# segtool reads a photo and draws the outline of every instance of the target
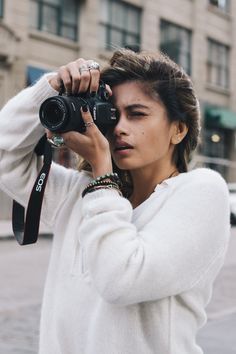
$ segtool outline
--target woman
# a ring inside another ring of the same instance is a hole
[[[42,161],[33,153],[35,145],[44,132],[38,118],[38,110],[41,103],[58,92],[62,81],[67,91],[72,93],[97,91],[100,76],[106,84],[118,114],[118,123],[104,137],[95,125],[86,106],[82,107],[81,113],[87,129],[85,133],[69,132],[61,135],[66,146],[84,158],[80,171],[73,171],[54,164],[49,177],[42,213],[43,220],[53,227],[54,235],[52,251],[44,295],[41,321],[40,354],[62,353],[75,354],[200,354],[203,350],[196,344],[196,334],[206,321],[205,308],[211,297],[213,282],[223,263],[229,237],[229,208],[227,187],[222,177],[214,171],[202,168],[187,172],[187,164],[191,151],[195,149],[198,139],[200,115],[199,105],[190,79],[179,66],[163,55],[144,53],[138,54],[128,50],[118,50],[112,57],[109,66],[100,73],[95,62],[80,59],[60,68],[58,72],[44,76],[33,86],[22,91],[3,108],[0,119],[1,177],[1,188],[20,203],[25,205]],[[122,188],[114,173],[116,171],[123,184]],[[53,134],[47,130],[48,139],[54,140]]]

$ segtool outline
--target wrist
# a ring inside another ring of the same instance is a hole
[[[120,179],[117,173],[109,173],[104,175],[103,175],[96,178],[88,184],[86,188],[84,189],[82,193],[82,197],[83,197],[87,194],[101,189],[116,189],[118,193],[122,196],[122,192],[121,190],[122,184]]]
[[[110,163],[105,165],[103,164],[98,164],[97,166],[93,166],[92,168],[93,178],[98,178],[96,177],[102,176],[106,174],[109,174],[113,172],[112,164],[110,161]]]
[[[58,75],[55,75],[48,77],[48,81],[50,85],[51,85],[53,89],[59,92],[60,92],[61,81],[60,80],[58,77]]]

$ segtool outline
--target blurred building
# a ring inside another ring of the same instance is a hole
[[[184,67],[191,76],[201,103],[202,113],[202,142],[193,159],[192,166],[201,164],[217,169],[229,181],[236,180],[235,158],[236,154],[236,79],[236,16],[236,2],[232,0],[131,0],[124,1],[113,0],[0,0],[0,107],[4,104],[8,99],[24,87],[33,83],[42,73],[55,70],[60,66],[79,57],[93,58],[104,65],[114,49],[118,47],[128,46],[135,50],[156,50],[160,49]]]

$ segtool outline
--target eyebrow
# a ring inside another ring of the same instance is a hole
[[[132,105],[128,105],[124,108],[127,110],[138,109],[149,109],[149,107],[141,104],[130,104]]]

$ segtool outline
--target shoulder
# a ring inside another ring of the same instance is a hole
[[[178,187],[190,186],[194,187],[198,186],[199,188],[202,186],[212,187],[226,191],[228,191],[227,185],[226,182],[222,176],[217,172],[211,169],[207,168],[198,168],[185,173],[180,174],[178,179],[176,179],[176,187],[178,184]]]
[[[197,185],[199,188],[204,187],[208,188],[209,189],[215,189],[218,191],[222,190],[222,193],[224,193],[228,194],[228,189],[227,184],[224,178],[217,172],[211,169],[207,168],[199,168],[186,173],[188,182],[189,183],[195,186]]]
[[[206,168],[199,168],[194,170],[184,173],[178,176],[179,178],[173,186],[172,192],[179,198],[191,201],[195,204],[198,204],[198,207],[202,206],[206,207],[224,209],[229,209],[229,193],[228,189],[227,184],[222,176],[217,172],[213,170]]]
[[[227,185],[223,177],[217,172],[213,170],[205,168],[199,168],[179,175],[171,183],[168,195],[168,205],[175,205],[182,214],[191,219],[191,223],[199,222],[200,223],[206,224],[206,228],[225,225],[228,228],[230,211],[229,196]]]
[[[201,200],[208,200],[209,202],[215,199],[219,201],[223,200],[227,202],[229,199],[229,194],[227,184],[223,177],[217,172],[208,168],[198,168],[185,173],[182,173],[173,179],[167,180],[167,184],[171,186],[171,196],[175,196],[192,199],[197,198],[195,199],[201,198]]]

